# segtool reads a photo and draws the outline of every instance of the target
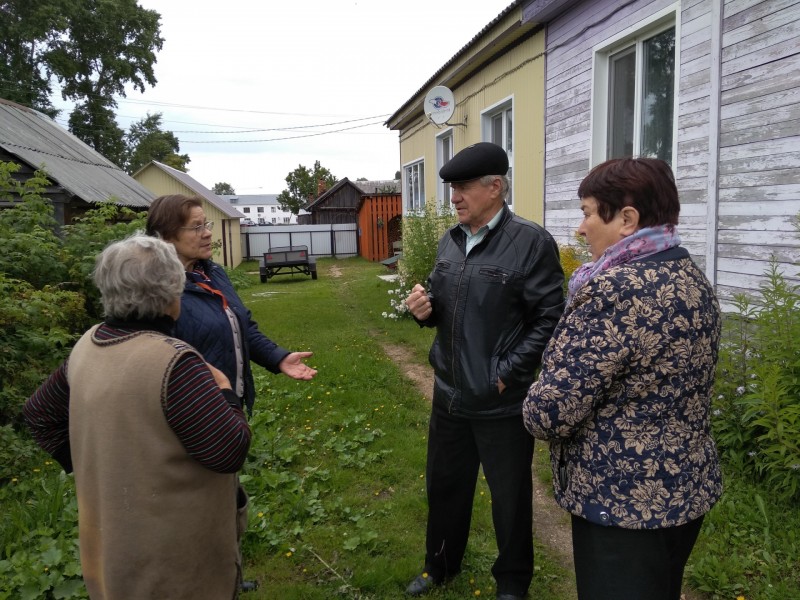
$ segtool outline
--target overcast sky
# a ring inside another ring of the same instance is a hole
[[[240,194],[279,193],[285,189],[285,177],[300,164],[311,167],[317,159],[338,178],[391,179],[400,168],[398,134],[382,124],[474,36],[511,4],[511,0],[486,0],[474,3],[370,0],[226,0],[139,0],[140,6],[160,12],[163,43],[155,68],[157,87],[119,99],[118,122],[126,132],[130,123],[150,113],[163,112],[163,127],[178,135],[181,153],[190,155],[189,174],[209,189],[217,182],[228,182]],[[66,123],[66,113],[57,120]]]

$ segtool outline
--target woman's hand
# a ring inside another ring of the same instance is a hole
[[[310,367],[302,361],[312,356],[313,352],[292,352],[283,359],[279,364],[279,368],[282,373],[294,379],[301,380],[310,380],[316,375],[317,370]]]
[[[215,381],[217,385],[220,389],[227,389],[231,391],[232,387],[228,378],[224,373],[209,363],[207,362],[206,364],[209,369],[214,377]]]

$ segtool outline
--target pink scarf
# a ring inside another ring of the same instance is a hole
[[[604,271],[612,267],[646,257],[680,245],[680,237],[673,225],[661,225],[641,229],[607,248],[597,261],[586,263],[574,271],[568,285],[568,303],[582,286],[590,280]]]

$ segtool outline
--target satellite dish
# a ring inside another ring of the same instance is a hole
[[[424,102],[424,113],[433,123],[438,125],[445,124],[453,114],[455,109],[455,100],[452,91],[448,88],[444,86],[435,86],[426,94]]]

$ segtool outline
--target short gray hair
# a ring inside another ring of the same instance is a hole
[[[185,271],[173,245],[160,239],[148,236],[140,231],[131,236],[108,246],[96,259],[93,278],[101,294],[101,300],[106,317],[124,320],[154,318],[165,314],[174,301],[181,296],[185,281]]]
[[[501,189],[501,197],[504,201],[506,199],[509,192],[510,186],[510,182],[509,178],[505,175],[488,175],[480,177],[480,183],[484,186],[490,186],[495,177],[498,177],[501,181],[502,188]]]

